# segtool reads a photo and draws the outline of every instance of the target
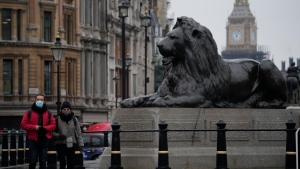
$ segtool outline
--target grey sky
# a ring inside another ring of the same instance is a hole
[[[289,57],[293,57],[295,62],[297,58],[300,58],[300,0],[249,0],[250,8],[251,11],[256,18],[258,30],[257,35],[258,45],[264,45],[269,47],[271,59],[274,58],[274,61],[277,67],[281,70],[281,61],[285,61],[287,69]],[[182,16],[192,17],[194,19],[202,25],[207,27],[211,31],[218,46],[219,55],[226,45],[226,24],[228,16],[232,13],[235,0],[171,0],[171,7],[168,12],[169,17],[173,12],[175,18]]]

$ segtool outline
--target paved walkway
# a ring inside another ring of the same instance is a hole
[[[84,161],[84,165],[85,169],[99,169],[99,159],[97,160],[86,160]],[[24,164],[26,165],[21,165],[6,167],[0,167],[2,169],[28,169],[28,164]],[[59,169],[59,166],[56,168]],[[38,165],[36,168],[38,169]]]

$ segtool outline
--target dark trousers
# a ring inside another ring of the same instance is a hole
[[[35,169],[38,160],[39,158],[39,169],[46,169],[47,154],[48,146],[48,139],[41,141],[38,142],[34,140],[28,140],[28,143],[30,155],[29,169]]]
[[[75,152],[75,148],[77,145],[75,144],[74,143],[72,148],[68,148],[67,149],[66,144],[56,144],[57,153],[58,155],[58,159],[60,163],[60,169],[65,169],[66,163],[66,158],[67,160],[67,169],[73,169],[74,167],[74,160]]]

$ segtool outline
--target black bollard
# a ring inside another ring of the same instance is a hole
[[[226,124],[223,120],[219,120],[217,124],[216,124],[218,128],[217,135],[217,144],[216,161],[216,169],[228,169],[227,164],[227,156],[226,143],[226,139],[225,132],[226,132],[225,128]]]
[[[155,169],[172,169],[169,166],[168,146],[167,131],[168,131],[167,127],[168,125],[165,121],[161,121],[159,125],[159,141],[158,158],[158,167]]]
[[[111,154],[111,167],[108,168],[110,169],[123,169],[123,167],[121,167],[121,159],[120,142],[120,124],[119,126],[118,122],[114,122],[111,126],[113,131],[112,133],[112,137]]]
[[[8,155],[9,154],[8,149],[9,151],[8,146],[8,131],[5,127],[2,131],[3,135],[2,133],[2,154],[1,167],[7,167],[9,166]]]
[[[285,169],[296,169],[296,145],[295,136],[296,128],[295,130],[296,122],[295,124],[291,118],[286,124],[287,128],[288,129],[292,129],[287,131],[286,148],[286,156],[285,165]]]
[[[85,169],[83,159],[83,154],[80,150],[78,146],[77,147],[75,152],[74,161],[74,169]]]
[[[25,163],[24,159],[25,161],[24,154],[25,154],[24,141],[25,131],[21,129],[20,129],[18,133],[19,138],[18,139],[18,159],[17,163],[19,164],[23,164]]]
[[[104,132],[104,146],[103,144],[104,148],[108,147],[108,133],[106,132]]]
[[[55,139],[53,138],[52,137],[49,141],[48,146],[47,157],[48,155],[47,160],[47,169],[56,169],[57,167],[57,155],[56,148],[54,142],[55,144]]]
[[[28,137],[26,136],[25,152],[25,163],[29,163],[30,161],[30,153],[29,148]]]
[[[16,139],[17,133],[15,129],[12,129],[10,132],[10,161],[9,159],[10,166],[14,166],[17,165],[17,161],[16,156],[17,156],[16,151],[17,153],[16,146]]]

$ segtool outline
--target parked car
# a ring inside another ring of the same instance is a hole
[[[84,133],[83,136],[84,147],[83,148],[83,156],[84,160],[93,160],[98,159],[101,154],[103,153],[104,149],[104,134],[92,134]]]

